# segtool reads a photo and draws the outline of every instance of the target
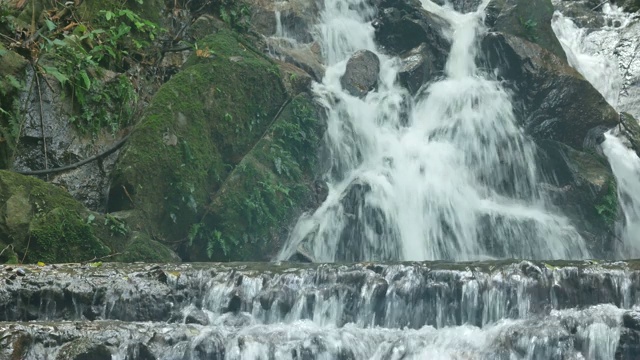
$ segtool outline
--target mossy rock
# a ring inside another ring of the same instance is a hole
[[[615,239],[615,222],[618,218],[619,213],[615,178],[605,157],[595,152],[583,152],[554,141],[547,140],[538,142],[547,158],[541,164],[545,172],[553,176],[559,186],[549,194],[554,203],[568,216],[586,241],[593,255],[597,257],[604,257],[613,255],[609,251],[614,248],[612,243]]]
[[[257,142],[263,134],[287,97],[277,66],[228,31],[220,31],[214,35],[205,38],[198,46],[201,51],[195,53],[184,69],[163,85],[153,98],[119,158],[114,171],[108,207],[110,211],[133,209],[141,213],[145,223],[135,224],[162,239],[178,240],[186,238],[188,230],[209,202],[211,193],[217,190],[230,171]]]
[[[620,121],[619,128],[627,138],[633,150],[640,156],[640,123],[631,115],[627,113],[621,113],[619,119]]]
[[[566,55],[561,45],[551,27],[551,22],[554,12],[554,8],[551,0],[492,0],[487,7],[487,23],[493,30],[517,36],[538,44],[543,48],[550,51],[560,58],[566,61]]]
[[[172,251],[162,244],[149,238],[147,234],[139,232],[134,232],[129,241],[122,251],[123,254],[115,258],[114,261],[123,262],[136,262],[140,261],[158,263],[166,263],[179,262],[180,258]]]
[[[12,244],[16,254],[27,263],[42,261],[49,263],[82,261],[109,254],[110,250],[95,236],[94,229],[87,222],[89,212],[63,189],[38,179],[7,171],[0,171],[0,231],[0,240],[7,244]]]
[[[281,248],[282,242],[289,230],[287,226],[314,202],[311,188],[316,170],[316,158],[323,129],[318,115],[316,107],[308,95],[302,94],[293,99],[284,110],[281,115],[252,150],[233,171],[214,197],[207,215],[201,223],[195,225],[190,236],[191,244],[184,252],[184,257],[193,261],[220,260],[242,261],[267,260]]]

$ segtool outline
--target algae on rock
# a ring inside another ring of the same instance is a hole
[[[308,95],[300,94],[294,98],[262,138],[233,171],[215,195],[206,215],[200,223],[196,224],[190,236],[190,245],[183,251],[186,257],[193,261],[216,260],[268,260],[282,245],[281,241],[287,235],[288,227],[302,211],[309,208],[313,202],[311,189],[316,171],[315,166],[322,130],[315,105]]]
[[[12,244],[15,252],[27,262],[65,262],[82,261],[109,254],[110,250],[95,236],[93,230],[86,220],[89,213],[80,203],[75,200],[64,190],[38,179],[6,171],[0,170],[0,210],[0,239],[8,244]],[[0,258],[3,263],[8,258]]]
[[[287,97],[276,65],[246,44],[229,31],[221,31],[202,40],[198,45],[199,51],[184,65],[184,69],[163,86],[153,98],[142,119],[133,132],[116,165],[109,197],[108,211],[134,209],[142,214],[143,223],[137,225],[159,238],[174,241],[186,240],[190,225],[199,221],[211,194],[217,190],[229,172],[255,144],[263,134]]]

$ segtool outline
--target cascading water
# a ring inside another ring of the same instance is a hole
[[[640,59],[636,60],[637,52],[640,47],[640,25],[634,18],[638,15],[625,13],[615,6],[604,4],[602,10],[605,25],[598,29],[580,28],[570,19],[557,12],[551,25],[567,55],[569,63],[585,77],[605,98],[616,110],[628,112],[640,119],[640,107],[634,99],[633,85],[631,79],[631,72],[640,73]],[[627,147],[615,128],[606,134],[602,147],[616,177],[619,203],[624,215],[624,220],[619,229],[621,241],[618,245],[617,254],[619,258],[636,258],[640,256],[640,245],[637,240],[640,229],[640,160],[634,151]]]
[[[365,0],[326,0],[317,34],[328,68],[322,84],[315,84],[314,91],[329,115],[325,141],[329,152],[330,168],[326,176],[329,187],[329,197],[316,212],[300,219],[279,258],[286,259],[302,246],[316,261],[402,260],[504,258],[587,258],[589,254],[581,238],[565,218],[551,212],[536,188],[539,181],[535,163],[535,149],[516,124],[509,96],[500,84],[478,70],[475,63],[478,36],[484,32],[482,11],[489,1],[484,1],[477,12],[462,14],[425,0],[422,6],[450,22],[451,47],[443,78],[431,84],[414,98],[396,83],[401,60],[378,53],[374,40],[374,30],[369,21],[374,12]],[[375,52],[381,60],[378,88],[363,98],[354,97],[342,88],[340,80],[345,71],[348,57],[362,48]]]

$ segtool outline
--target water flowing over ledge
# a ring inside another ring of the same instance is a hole
[[[206,343],[218,352],[248,356],[264,350],[274,355],[283,350],[291,359],[291,347],[315,347],[313,359],[329,354],[357,352],[354,358],[372,358],[377,351],[381,358],[391,358],[385,353],[405,342],[407,355],[416,356],[435,349],[453,351],[447,356],[468,351],[476,358],[501,358],[516,350],[518,341],[532,348],[530,354],[544,354],[548,351],[560,351],[566,355],[587,344],[603,351],[603,347],[615,352],[622,327],[624,311],[640,303],[640,261],[614,263],[501,261],[465,263],[430,262],[385,264],[368,263],[303,265],[299,264],[194,264],[172,265],[126,264],[38,266],[24,267],[25,276],[16,276],[16,269],[0,269],[5,285],[0,290],[0,342],[6,354],[19,334],[26,334],[36,340],[26,359],[37,359],[39,354],[56,351],[60,345],[90,335],[125,359],[133,340],[146,344],[154,353],[175,354],[161,359],[173,359]],[[205,358],[191,354],[191,359]],[[28,324],[19,321],[37,321]]]

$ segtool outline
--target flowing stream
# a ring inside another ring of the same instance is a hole
[[[327,110],[328,197],[316,212],[301,217],[280,257],[285,260],[301,248],[322,264],[129,264],[25,266],[26,276],[12,276],[14,270],[0,266],[0,358],[15,356],[25,360],[60,359],[75,348],[61,344],[79,339],[92,339],[105,346],[112,360],[239,360],[474,359],[478,360],[631,359],[640,352],[636,337],[640,336],[640,268],[638,262],[548,261],[552,259],[585,259],[590,255],[582,239],[567,220],[548,203],[537,187],[543,177],[535,167],[535,148],[515,122],[510,96],[492,76],[475,66],[478,41],[484,33],[484,1],[475,12],[462,14],[423,0],[424,8],[449,22],[451,49],[442,76],[412,96],[395,82],[402,60],[383,54],[377,47],[371,22],[376,11],[364,0],[326,0],[314,35],[321,46],[327,75],[313,87],[316,97]],[[582,30],[558,13],[553,25],[571,61],[611,102],[621,103],[626,111],[635,111],[626,82],[627,71],[611,76],[620,66],[588,47],[594,33]],[[613,132],[602,145],[618,180],[618,190],[626,220],[621,231],[627,234],[620,254],[640,254],[628,239],[639,231],[640,161]],[[360,99],[344,92],[340,80],[350,56],[363,48],[377,54],[381,64],[377,89]],[[614,8],[606,8],[604,14],[620,21],[621,26],[602,27],[604,37],[633,24]],[[508,261],[494,258],[533,258],[547,261]],[[278,20],[277,36],[288,36]],[[403,263],[397,260],[450,260]],[[486,260],[482,262],[451,262],[462,260]],[[345,265],[342,261],[367,261]]]
[[[637,97],[637,84],[633,85],[633,74],[640,76],[640,59],[636,59],[640,45],[640,23],[637,19],[637,14],[625,13],[615,6],[604,4],[601,15],[604,19],[604,26],[594,29],[580,28],[570,19],[556,11],[552,26],[567,55],[569,63],[585,77],[605,98],[616,110],[628,112],[640,120],[640,106],[633,97]],[[619,136],[616,128],[606,134],[602,148],[610,164],[617,181],[617,188],[620,207],[623,213],[623,220],[618,229],[621,240],[617,248],[618,257],[624,259],[640,257],[640,244],[637,239],[640,232],[640,159],[633,150],[626,146],[623,138]]]
[[[485,0],[476,12],[462,14],[425,0],[422,6],[450,22],[451,47],[443,77],[422,90],[413,98],[395,82],[401,60],[379,53],[374,42],[374,30],[370,22],[373,11],[364,0],[326,0],[316,38],[322,45],[327,71],[323,82],[315,86],[314,91],[328,114],[328,128],[325,139],[329,153],[330,165],[326,177],[329,187],[328,198],[317,211],[300,219],[281,255],[285,260],[301,247],[318,262],[376,260],[462,260],[500,258],[569,259],[590,257],[583,240],[567,220],[549,207],[537,189],[540,175],[535,167],[535,148],[516,123],[509,96],[499,83],[477,69],[475,61],[479,38],[485,31],[483,23]],[[374,51],[381,60],[378,88],[363,99],[349,95],[339,83],[349,57],[358,49]]]

